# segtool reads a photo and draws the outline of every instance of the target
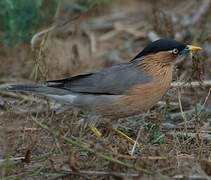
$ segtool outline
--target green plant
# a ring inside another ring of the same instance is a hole
[[[0,29],[0,43],[7,47],[17,46],[26,41],[30,39],[34,33],[38,31],[38,29],[42,27],[47,23],[51,21],[56,15],[57,17],[58,12],[61,8],[60,4],[64,3],[65,4],[64,12],[65,14],[65,10],[73,10],[86,11],[90,8],[99,3],[107,3],[112,1],[110,0],[78,0],[74,3],[67,0],[27,0],[0,0],[0,20],[1,24]]]
[[[148,141],[152,144],[157,144],[159,145],[164,143],[163,135],[161,131],[160,131],[158,126],[156,124],[149,122],[151,123],[149,123],[144,127],[146,131],[150,133],[150,141]]]
[[[16,45],[18,45],[23,42],[30,39],[33,33],[36,32],[39,27],[40,27],[55,14],[57,5],[59,0],[51,0],[52,4],[45,9],[43,6],[47,3],[46,1],[42,0],[17,0],[19,1],[13,0],[2,0],[0,3],[1,10],[0,13],[0,19],[1,23],[0,30],[0,43],[5,45],[6,47],[10,47]]]

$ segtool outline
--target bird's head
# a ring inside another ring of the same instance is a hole
[[[155,60],[162,63],[171,63],[175,61],[178,56],[185,54],[189,52],[200,50],[201,48],[196,46],[190,45],[186,45],[180,42],[178,42],[175,40],[164,39],[160,39],[151,43],[144,48],[134,59],[135,59],[148,56],[152,58],[154,57]]]

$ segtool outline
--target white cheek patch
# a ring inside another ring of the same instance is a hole
[[[57,95],[49,94],[45,94],[45,96],[46,96],[53,99],[57,100],[66,104],[71,104],[75,101],[73,100],[78,96],[74,95]]]

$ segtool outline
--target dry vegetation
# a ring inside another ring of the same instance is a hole
[[[86,12],[81,13],[75,12],[67,16],[64,12],[60,14],[53,26],[42,33],[34,36],[33,42],[8,50],[1,48],[0,59],[1,64],[0,71],[2,87],[9,83],[44,83],[46,79],[62,78],[76,74],[102,68],[131,59],[137,53],[148,43],[160,37],[173,38],[187,43],[201,46],[204,50],[197,54],[180,59],[175,69],[174,80],[186,82],[181,85],[172,87],[162,101],[148,111],[137,116],[119,120],[119,128],[131,137],[138,140],[139,145],[131,155],[133,144],[118,136],[108,128],[106,124],[102,123],[97,126],[103,134],[103,138],[97,138],[86,125],[88,117],[86,113],[77,111],[43,98],[36,97],[31,94],[0,91],[0,169],[1,179],[194,179],[201,180],[211,178],[211,104],[210,86],[211,72],[211,4],[209,0],[175,1],[118,0],[106,5],[98,5]],[[198,85],[192,86],[188,84],[193,81],[198,81]]]

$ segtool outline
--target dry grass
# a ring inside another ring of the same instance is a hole
[[[148,43],[156,37],[169,37],[202,46],[203,50],[200,54],[195,54],[193,58],[185,57],[178,62],[174,77],[175,80],[184,82],[197,81],[202,82],[200,87],[190,87],[182,86],[178,89],[172,88],[158,105],[154,106],[151,110],[136,116],[119,120],[119,128],[134,139],[140,134],[137,142],[141,145],[135,148],[133,156],[130,155],[133,145],[111,131],[106,124],[99,124],[98,128],[103,134],[102,138],[95,137],[86,124],[88,117],[86,113],[74,110],[46,99],[41,99],[30,94],[0,91],[0,173],[2,179],[200,179],[208,179],[211,174],[211,109],[210,86],[203,86],[203,79],[210,80],[211,76],[210,66],[211,62],[211,42],[210,33],[211,25],[210,2],[207,8],[208,1],[174,1],[135,1],[118,1],[114,2],[100,12],[102,7],[83,14],[74,20],[39,37],[35,44],[34,50],[30,50],[30,45],[24,45],[18,49],[14,49],[9,52],[2,52],[0,73],[2,78],[2,83],[20,82],[24,83],[37,82],[41,83],[45,80],[70,76],[76,74],[106,67],[130,59]],[[201,7],[204,13],[200,14]],[[193,16],[198,20],[194,21]]]

